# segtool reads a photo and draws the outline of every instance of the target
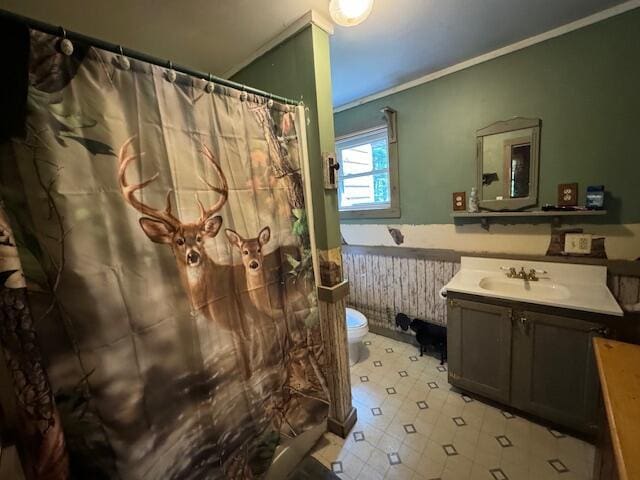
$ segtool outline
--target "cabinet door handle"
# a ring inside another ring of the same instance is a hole
[[[519,318],[519,322],[523,333],[528,334],[529,326],[529,321],[526,316],[527,315],[522,314]]]

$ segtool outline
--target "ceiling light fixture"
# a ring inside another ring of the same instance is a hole
[[[363,22],[370,14],[373,6],[374,0],[330,0],[329,9],[332,19],[339,25],[348,27],[357,25]]]

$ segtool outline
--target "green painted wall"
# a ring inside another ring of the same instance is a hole
[[[343,220],[343,223],[384,223],[417,224],[451,223],[451,192],[464,190],[468,192],[475,183],[475,131],[495,121],[517,116],[542,118],[539,202],[556,203],[557,183],[579,182],[581,202],[587,185],[604,184],[611,195],[607,200],[608,216],[596,221],[600,223],[640,223],[640,8],[624,14],[413,88],[336,114],[334,118],[336,135],[342,135],[381,123],[380,108],[390,106],[398,111],[401,211],[401,219]]]
[[[324,250],[340,246],[339,221],[337,211],[337,195],[331,191],[325,192],[323,187],[322,152],[334,150],[334,137],[331,86],[329,40],[328,34],[314,25],[310,25],[265,54],[233,76],[232,80],[289,98],[303,100],[308,110],[307,139],[308,143],[317,247]]]

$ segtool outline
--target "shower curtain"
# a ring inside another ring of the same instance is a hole
[[[95,48],[76,45],[71,57],[59,53],[59,38],[31,30],[27,128],[26,137],[2,146],[0,237],[1,294],[0,338],[15,390],[24,458],[30,478],[162,479],[259,478],[269,466],[276,447],[283,437],[294,437],[327,419],[328,398],[301,168],[300,107],[292,107]]]

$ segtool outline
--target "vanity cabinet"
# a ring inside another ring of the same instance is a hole
[[[599,391],[597,373],[592,345],[592,338],[605,328],[601,325],[569,317],[528,311],[514,311],[512,396],[512,406],[559,424],[583,431],[595,431],[597,427]]]
[[[545,312],[527,304],[505,302],[491,303],[454,297],[448,300],[448,339],[449,381],[453,385],[572,429],[588,433],[596,433],[599,395],[597,374],[591,339],[597,335],[605,335],[608,329],[602,324],[556,313]]]
[[[462,300],[449,302],[447,328],[448,343],[447,347],[449,379],[452,384],[503,403],[509,403],[510,397],[512,354],[512,330],[511,309],[499,306]]]

